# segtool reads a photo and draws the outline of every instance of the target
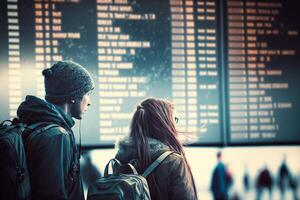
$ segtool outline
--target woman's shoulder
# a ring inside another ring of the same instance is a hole
[[[132,137],[125,137],[117,142],[115,146],[116,146],[117,150],[117,156],[115,157],[133,157],[137,156],[137,150],[136,145]],[[152,138],[147,138],[148,145],[148,149],[150,156],[151,154],[152,159],[158,157],[157,155],[165,151],[167,151],[171,149],[166,145],[160,141],[156,139]]]
[[[175,169],[180,166],[184,164],[185,163],[185,159],[184,159],[183,155],[180,154],[176,152],[172,152],[161,164],[162,165],[167,165],[173,169],[173,168]]]

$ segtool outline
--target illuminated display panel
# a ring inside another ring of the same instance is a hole
[[[6,0],[0,6],[0,43],[1,95],[0,99],[1,109],[1,120],[14,117],[18,106],[27,93],[44,97],[44,86],[41,71],[59,60],[71,59],[85,66],[93,76],[96,86],[92,96],[92,106],[82,121],[82,145],[112,145],[117,138],[127,134],[132,114],[138,102],[149,96],[167,98],[174,102],[179,120],[177,127],[181,132],[180,137],[186,144],[215,145],[266,143],[296,143],[300,141],[300,128],[296,121],[296,116],[300,113],[298,88],[300,84],[297,78],[299,74],[299,28],[296,9],[299,4],[296,0],[282,1],[245,1],[237,0],[223,1],[203,0],[199,1],[187,0],[143,0],[139,1],[123,0],[34,0],[30,1]],[[79,127],[73,127],[76,134]]]
[[[192,142],[218,143],[220,139],[219,112],[219,98],[217,57],[216,4],[211,1],[194,2],[190,0],[150,1],[135,3],[128,1],[99,1],[97,3],[98,60],[99,76],[99,129],[101,141],[114,140],[116,135],[122,135],[128,131],[128,123],[132,115],[132,110],[138,101],[148,96],[155,96],[166,97],[174,101],[180,119],[179,130],[189,133],[184,135],[186,139]]]
[[[298,122],[298,118],[300,111],[300,94],[299,90],[300,82],[299,75],[300,57],[300,40],[299,33],[300,27],[298,14],[299,1],[290,0],[286,1],[275,0],[271,1],[251,1],[231,0],[226,2],[227,20],[227,41],[228,46],[227,51],[228,56],[227,63],[229,111],[229,130],[228,139],[231,144],[241,143],[243,144],[256,143],[295,143],[300,141],[300,125]]]
[[[9,58],[1,67],[8,74],[9,82],[9,94],[3,94],[5,105],[9,105],[8,110],[10,118],[14,116],[18,105],[27,93],[43,98],[44,94],[44,86],[41,71],[45,68],[50,66],[56,61],[64,59],[71,59],[85,66],[92,73],[96,86],[92,99],[92,107],[82,121],[83,145],[113,144],[117,138],[127,134],[132,114],[138,102],[149,96],[167,98],[174,102],[179,120],[178,128],[182,133],[179,138],[188,143],[215,144],[221,144],[220,71],[218,59],[219,50],[218,26],[217,22],[218,15],[216,1],[199,1],[185,0],[153,1],[147,0],[143,1],[111,0],[80,1],[54,0],[44,1],[36,0],[26,4],[15,0],[7,0],[7,4],[1,9],[8,13],[3,16],[4,22],[0,25],[8,29],[9,36],[5,38],[9,47],[8,56],[3,54],[3,58]],[[13,11],[17,16],[10,16]],[[11,28],[15,32],[11,36]],[[11,47],[17,48],[12,52]]]

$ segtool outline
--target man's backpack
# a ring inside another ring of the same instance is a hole
[[[26,160],[26,156],[22,136],[28,133],[33,134],[37,134],[49,129],[59,125],[53,124],[47,125],[43,123],[39,123],[28,126],[24,124],[19,123],[17,119],[12,120],[14,121],[6,120],[0,124],[0,199],[11,200],[30,200],[30,182],[28,170]]]
[[[103,177],[96,181],[96,183],[90,186],[88,192],[88,200],[151,200],[148,184],[146,178],[166,157],[173,153],[172,151],[167,151],[161,155],[146,169],[142,175],[139,175],[133,165],[129,163],[124,166],[116,159],[111,159],[106,166],[104,173],[104,177]],[[133,174],[128,174],[120,173],[122,167],[128,167],[132,170]],[[111,163],[113,173],[108,175],[108,169]]]

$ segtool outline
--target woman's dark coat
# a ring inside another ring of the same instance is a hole
[[[147,178],[149,184],[151,199],[158,200],[194,200],[198,198],[196,198],[193,186],[192,179],[188,171],[187,165],[182,156],[176,153],[173,153],[164,160],[153,172],[157,185],[150,184]],[[133,159],[137,159],[137,154],[136,149],[131,138],[126,138],[118,143],[118,151],[115,157],[123,163],[127,163]],[[149,149],[151,156],[151,160],[154,161],[158,157],[164,152],[169,150],[169,147],[157,140],[150,138],[148,140],[149,145]],[[146,169],[138,169],[138,172],[141,173]]]

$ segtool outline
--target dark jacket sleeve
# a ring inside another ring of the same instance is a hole
[[[35,192],[37,199],[42,199],[61,200],[68,199],[68,186],[69,182],[68,177],[69,172],[71,163],[71,156],[72,154],[70,137],[68,133],[60,128],[54,128],[49,130],[47,134],[40,138],[39,147],[39,152],[37,158],[38,164],[34,173],[38,174],[36,185],[36,191]]]
[[[171,199],[174,200],[195,200],[197,199],[196,192],[194,189],[192,178],[190,173],[189,172],[188,167],[184,159],[181,155],[173,154],[171,156],[170,154],[170,159],[173,159],[173,162],[170,163],[170,177],[171,185],[170,189]]]

